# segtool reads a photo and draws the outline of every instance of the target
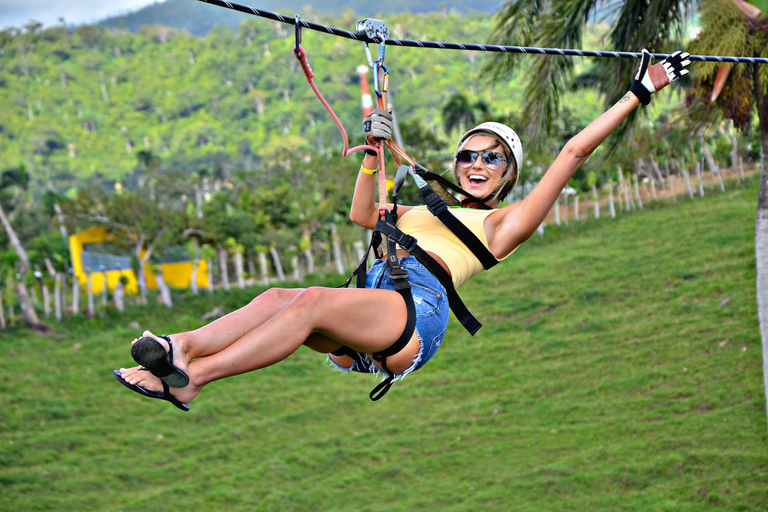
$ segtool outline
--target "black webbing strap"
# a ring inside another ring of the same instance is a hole
[[[468,196],[475,197],[470,194],[449,180],[438,174],[433,173],[417,163],[413,171],[426,180],[435,181],[445,188],[451,189],[455,192]]]
[[[471,230],[454,216],[450,211],[445,200],[433,191],[429,184],[421,188],[422,196],[430,212],[434,215],[452,232],[462,241],[478,259],[487,271],[499,262],[490,251]]]
[[[470,312],[459,296],[448,273],[437,261],[417,244],[417,239],[403,232],[393,224],[385,225],[377,225],[377,229],[382,229],[388,239],[393,239],[405,250],[412,255],[431,273],[435,276],[445,289],[451,310],[469,333],[473,335],[483,326]]]
[[[387,370],[389,374],[387,376],[384,380],[380,383],[370,392],[369,397],[372,401],[377,401],[383,397],[390,390],[392,385],[394,381],[394,375]],[[382,362],[382,366],[386,367],[385,362]]]
[[[407,321],[403,332],[400,337],[393,345],[382,351],[372,354],[377,361],[379,357],[385,358],[399,352],[407,345],[411,338],[415,329],[416,319],[416,314],[415,307],[408,279],[408,273],[400,266],[397,254],[397,242],[384,231],[380,231],[387,235],[387,265],[390,269],[389,276],[397,292],[401,295],[406,305],[407,311]],[[377,231],[381,226],[385,229],[395,228],[390,213],[386,211],[383,218],[377,224]]]
[[[389,276],[397,292],[401,295],[406,305],[407,313],[406,325],[398,340],[384,350],[371,354],[372,358],[381,364],[388,376],[372,390],[369,396],[372,401],[376,401],[382,398],[389,390],[394,380],[394,373],[389,370],[386,363],[387,357],[399,353],[409,342],[415,330],[416,318],[415,306],[408,280],[408,273],[400,266],[397,254],[397,241],[388,233],[395,228],[393,218],[389,211],[385,211],[373,231],[381,233],[386,236],[387,244],[387,265],[390,269]]]

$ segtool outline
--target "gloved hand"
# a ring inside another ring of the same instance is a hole
[[[372,144],[378,143],[378,139],[388,140],[391,139],[393,127],[393,118],[391,113],[383,109],[375,109],[371,114],[364,119],[363,128],[367,143]]]
[[[670,83],[689,73],[686,67],[691,63],[688,59],[689,54],[677,51],[655,65],[651,65],[651,54],[643,48],[640,66],[635,77],[635,81],[629,90],[640,100],[643,105],[649,105],[652,94],[660,90]]]

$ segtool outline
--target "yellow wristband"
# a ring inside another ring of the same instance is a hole
[[[371,175],[375,174],[377,171],[377,169],[373,169],[373,170],[366,168],[362,163],[361,166],[360,170],[366,174]]]

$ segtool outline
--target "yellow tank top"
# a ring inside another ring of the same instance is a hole
[[[445,225],[424,206],[418,206],[410,210],[400,217],[396,226],[405,233],[416,238],[420,247],[437,255],[445,262],[450,271],[454,287],[458,288],[472,277],[481,272],[484,268],[478,258]],[[470,230],[483,244],[487,248],[489,247],[484,228],[484,222],[487,217],[497,210],[483,210],[455,207],[451,207],[450,212]]]

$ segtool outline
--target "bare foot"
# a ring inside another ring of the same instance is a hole
[[[128,368],[120,368],[119,372],[123,380],[130,384],[139,386],[148,391],[163,393],[163,386],[161,380],[146,370],[142,370],[140,366]],[[170,388],[171,395],[183,403],[188,403],[194,399],[198,394],[200,389],[190,384],[183,388]]]

